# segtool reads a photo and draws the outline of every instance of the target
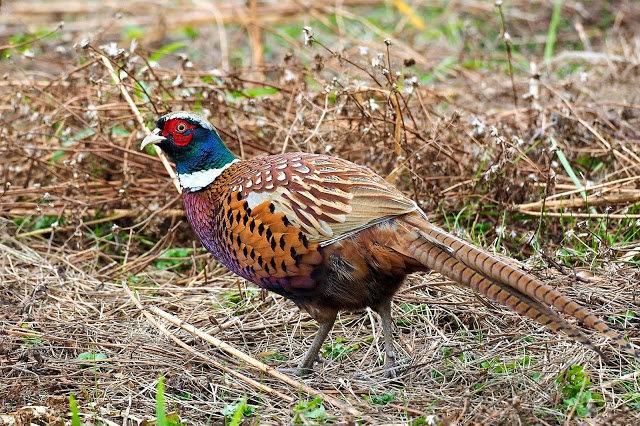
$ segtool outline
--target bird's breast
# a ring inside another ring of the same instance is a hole
[[[319,242],[312,240],[295,221],[287,217],[287,213],[277,209],[272,197],[256,200],[227,184],[221,191],[215,185],[210,188],[195,192],[184,192],[184,204],[187,217],[195,233],[205,247],[219,261],[233,272],[262,287],[288,297],[309,310],[331,307],[342,309],[356,309],[373,306],[393,294],[404,277],[412,268],[405,257],[392,248],[398,241],[399,233],[392,218],[356,232],[346,238],[321,246]]]

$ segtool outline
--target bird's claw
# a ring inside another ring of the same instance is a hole
[[[394,379],[397,378],[397,366],[395,354],[387,354],[387,355],[384,368],[385,372],[385,376],[390,379]]]

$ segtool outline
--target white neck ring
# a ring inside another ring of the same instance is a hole
[[[182,188],[191,190],[192,191],[197,191],[202,189],[214,182],[216,178],[220,176],[223,172],[233,164],[240,161],[239,159],[235,159],[220,168],[215,168],[197,171],[192,173],[178,174],[178,179]]]

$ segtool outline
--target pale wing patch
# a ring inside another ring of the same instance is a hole
[[[268,192],[249,192],[246,196],[246,201],[248,202],[248,206],[252,209],[263,202],[268,200],[272,197],[271,196]]]

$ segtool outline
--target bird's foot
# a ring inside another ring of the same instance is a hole
[[[390,379],[394,379],[397,378],[398,371],[397,370],[397,364],[395,354],[387,354],[384,368],[385,372],[385,376]]]
[[[289,367],[287,368],[283,367],[279,367],[276,369],[280,372],[290,376],[294,376],[302,378],[307,377],[313,373],[313,369],[309,367],[310,368],[296,367]]]

